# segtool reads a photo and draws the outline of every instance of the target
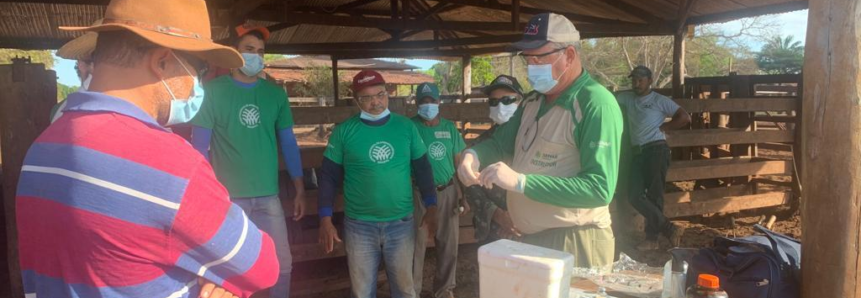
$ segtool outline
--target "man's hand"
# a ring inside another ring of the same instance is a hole
[[[459,179],[464,186],[471,186],[479,183],[478,179],[479,177],[479,173],[480,163],[477,156],[471,151],[465,151],[462,155],[461,161],[457,171]]]
[[[294,184],[296,191],[296,195],[294,199],[293,218],[294,221],[299,221],[304,217],[306,210],[306,204],[304,184],[304,180],[302,178],[298,178],[294,180]]]
[[[332,217],[328,216],[322,218],[321,221],[319,233],[319,243],[323,245],[324,252],[328,254],[334,250],[335,242],[339,243],[343,241],[339,238],[337,230],[332,222]]]
[[[499,226],[498,235],[504,238],[510,239],[522,237],[522,233],[515,227],[512,221],[508,212],[498,208],[494,212],[492,220]]]
[[[234,295],[226,290],[205,279],[201,277],[198,281],[203,286],[200,292],[199,298],[238,298],[238,296]]]
[[[436,233],[438,219],[437,218],[438,209],[436,205],[427,207],[420,226],[420,229],[427,229],[428,234],[430,238],[434,237]]]
[[[506,164],[502,162],[497,162],[487,167],[479,174],[480,178],[480,184],[489,189],[495,184],[506,190],[523,193],[523,189],[518,189],[519,180],[522,179],[521,174],[514,171]]]

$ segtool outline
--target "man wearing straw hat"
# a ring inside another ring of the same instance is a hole
[[[89,92],[77,92],[70,95],[62,117],[45,130],[28,151],[21,173],[16,198],[20,261],[24,291],[27,297],[218,297],[248,297],[255,292],[273,285],[278,277],[278,263],[272,239],[250,221],[240,207],[230,202],[228,192],[217,180],[208,162],[185,141],[163,127],[186,122],[196,114],[204,95],[197,79],[206,61],[228,68],[240,68],[244,61],[234,49],[212,43],[206,3],[199,0],[113,0],[107,7],[103,24],[90,27],[61,28],[65,30],[99,32],[98,41],[93,55],[94,75]]]

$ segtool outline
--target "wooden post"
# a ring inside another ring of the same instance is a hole
[[[523,28],[520,28],[520,1],[518,0],[512,0],[511,3],[512,3],[511,16],[513,31],[517,32],[518,31],[523,30]]]
[[[339,106],[339,87],[338,64],[338,59],[334,56],[331,57],[332,61],[332,67],[333,91],[333,97],[335,105],[335,106]]]
[[[684,76],[685,44],[685,37],[687,34],[687,27],[682,27],[682,29],[674,35],[673,60],[673,76],[672,80],[673,98],[679,98],[683,97]]]
[[[857,15],[861,7],[857,0],[809,1],[808,25],[803,74],[802,157],[803,170],[801,179],[804,191],[802,210],[803,255],[802,260],[802,298],[828,297],[861,298],[861,249],[859,245],[861,230],[859,211],[861,204],[861,127],[861,95],[858,91],[858,84],[861,80],[861,36],[859,32],[861,21]]]
[[[461,102],[468,102],[469,99],[468,96],[471,92],[471,56],[465,56],[462,58],[463,72],[463,84]]]
[[[52,107],[57,103],[56,73],[50,70],[46,70],[42,64],[15,63],[11,65],[0,65],[0,127],[2,138],[2,155],[3,212],[5,229],[0,229],[0,233],[5,233],[6,247],[0,247],[3,253],[0,257],[0,265],[5,266],[5,270],[0,270],[0,297],[24,297],[19,263],[17,229],[15,207],[15,195],[19,177],[26,153],[32,143],[50,123],[48,116]]]
[[[512,52],[509,57],[509,75],[513,77],[514,77],[514,62],[516,53]]]

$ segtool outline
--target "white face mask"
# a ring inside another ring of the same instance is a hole
[[[512,103],[507,105],[503,104],[500,104],[496,106],[490,107],[490,113],[489,117],[498,125],[506,123],[513,115],[516,111],[518,107],[518,103]]]
[[[77,91],[87,91],[89,90],[89,86],[92,80],[92,75],[90,74],[89,73],[87,77],[82,83],[82,84]]]

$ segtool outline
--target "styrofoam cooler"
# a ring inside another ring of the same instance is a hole
[[[574,263],[574,257],[568,253],[503,239],[480,247],[478,253],[480,284],[480,298],[568,298],[572,271]]]

